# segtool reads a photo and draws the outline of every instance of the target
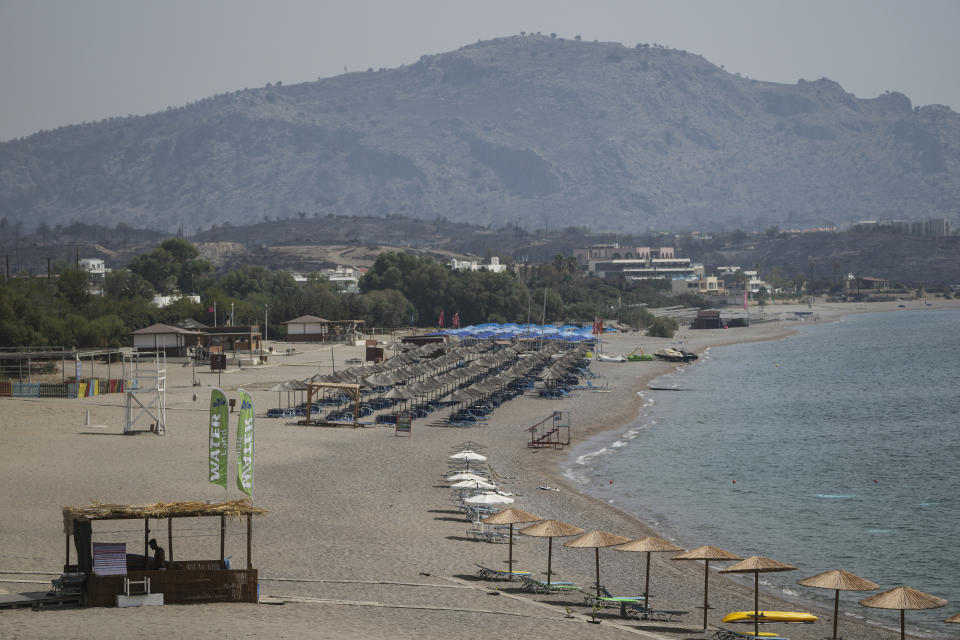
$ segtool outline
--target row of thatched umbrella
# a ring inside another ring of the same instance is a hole
[[[665,540],[650,536],[632,541],[617,535],[601,531],[584,532],[581,528],[555,520],[546,520],[522,510],[511,508],[499,512],[483,520],[487,524],[510,525],[508,568],[513,572],[513,524],[536,522],[518,532],[524,535],[548,538],[547,585],[552,581],[552,538],[579,536],[563,545],[572,548],[593,548],[595,552],[596,592],[600,597],[600,577],[599,548],[612,547],[620,551],[647,553],[644,588],[645,605],[649,606],[649,577],[651,552],[675,552],[683,549]],[[707,629],[709,570],[709,561],[740,561],[720,573],[754,573],[754,637],[759,637],[759,625],[762,615],[759,606],[759,574],[795,570],[794,566],[760,556],[743,559],[725,550],[706,545],[673,557],[674,560],[704,560],[704,630]],[[905,609],[916,610],[943,607],[948,601],[905,586],[901,586],[860,601],[861,606],[901,610],[901,640],[905,637]],[[838,638],[839,591],[869,591],[879,589],[879,585],[843,570],[832,570],[798,581],[801,586],[835,590],[835,601],[833,623],[833,639]],[[960,613],[945,621],[960,623]]]

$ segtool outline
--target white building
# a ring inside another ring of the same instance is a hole
[[[79,260],[79,267],[94,276],[101,276],[105,275],[106,271],[104,260],[95,258],[85,258]]]
[[[200,305],[201,300],[199,295],[187,295],[185,296],[180,293],[174,293],[168,296],[157,295],[152,298],[152,303],[158,307],[163,308],[182,299],[185,299]]]
[[[348,293],[359,293],[359,281],[363,274],[361,270],[355,267],[349,266],[338,266],[334,269],[329,269],[321,270],[320,274],[325,277],[332,283],[338,286],[341,291]]]
[[[448,265],[452,270],[459,271],[488,271],[496,273],[502,273],[506,271],[507,266],[500,263],[499,258],[494,256],[490,258],[488,263],[476,261],[471,261],[452,259]]]

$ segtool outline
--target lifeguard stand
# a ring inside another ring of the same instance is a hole
[[[124,434],[132,434],[145,429],[135,430],[136,422],[146,415],[154,420],[151,431],[159,435],[165,435],[165,399],[166,353],[162,351],[151,352],[135,351],[124,357],[124,368],[131,383],[127,386],[124,419]]]
[[[530,448],[547,448],[562,449],[570,444],[570,417],[569,412],[555,411],[552,414],[527,429],[530,439],[526,445]]]

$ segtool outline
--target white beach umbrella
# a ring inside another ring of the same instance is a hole
[[[488,459],[486,457],[471,450],[466,450],[449,456],[450,459],[472,461],[485,461]]]
[[[463,480],[484,481],[488,480],[482,476],[469,472],[462,472],[451,475],[445,478],[446,481],[451,482],[457,482]]]
[[[451,488],[456,489],[466,489],[489,490],[493,490],[497,488],[496,485],[492,484],[484,479],[483,478],[475,480],[464,480],[458,481],[451,485]]]
[[[486,505],[507,504],[511,504],[516,501],[513,498],[495,493],[485,493],[467,498],[463,502],[473,505]]]

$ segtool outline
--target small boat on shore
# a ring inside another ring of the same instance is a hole
[[[722,619],[722,623],[751,623],[756,619],[763,623],[812,623],[818,620],[817,616],[806,612],[784,611],[739,611],[730,613]]]
[[[670,347],[666,347],[655,352],[654,355],[657,359],[670,362],[690,362],[695,360],[698,358],[697,354]]]

